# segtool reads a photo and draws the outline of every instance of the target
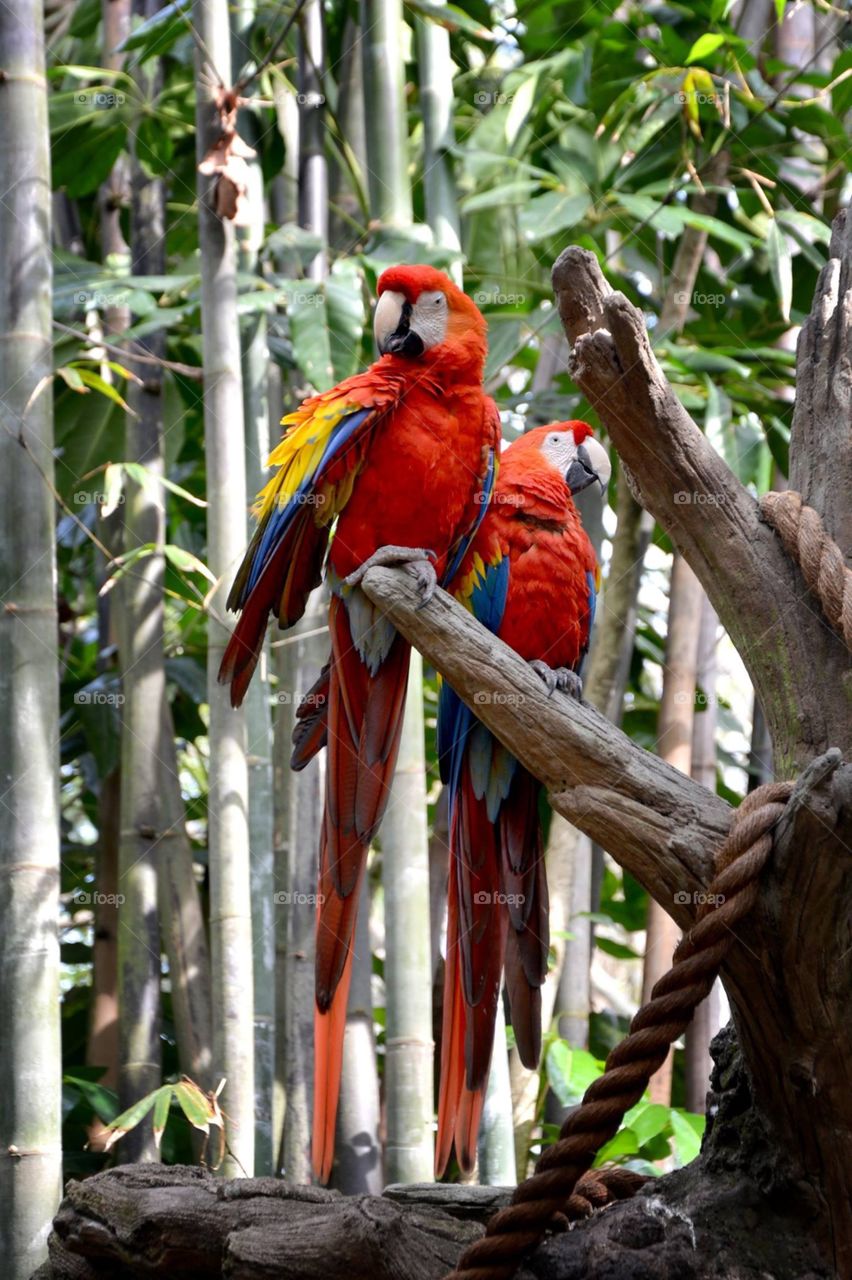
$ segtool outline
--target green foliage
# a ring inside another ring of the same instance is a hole
[[[656,1161],[668,1161],[679,1167],[690,1162],[698,1154],[705,1123],[704,1117],[652,1102],[645,1096],[627,1112],[617,1134],[599,1150],[594,1167],[616,1163],[653,1176],[662,1172]],[[589,1086],[603,1073],[604,1064],[587,1051],[570,1047],[564,1039],[552,1038],[546,1048],[545,1067],[548,1083],[562,1106],[571,1107],[578,1105]],[[553,1137],[549,1130],[552,1126],[545,1126],[545,1139]]]

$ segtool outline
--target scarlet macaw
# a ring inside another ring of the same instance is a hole
[[[450,862],[436,1175],[444,1173],[454,1140],[458,1162],[466,1173],[472,1168],[492,1049],[496,1011],[504,965],[513,1028],[521,1059],[529,1069],[538,1066],[541,1038],[540,989],[547,972],[549,938],[547,889],[538,804],[541,786],[444,682],[439,697],[438,740],[442,777],[449,791]],[[608,456],[584,422],[573,421],[534,429],[509,446],[502,458],[492,502],[449,588],[476,618],[535,666],[551,693],[558,686],[580,696],[578,669],[588,645],[599,581],[597,560],[571,496],[598,480],[603,489],[611,473]]]
[[[379,278],[374,330],[380,357],[368,370],[309,400],[282,420],[288,429],[269,460],[279,468],[257,499],[257,527],[230,594],[227,607],[242,612],[222,661],[219,680],[230,684],[232,705],[242,702],[258,658],[271,611],[284,629],[301,618],[309,592],[320,582],[327,551],[325,576],[332,592],[329,613],[331,658],[299,720],[292,764],[298,769],[328,742],[326,797],[320,847],[317,921],[313,1157],[315,1173],[325,1182],[331,1172],[345,1020],[358,898],[367,852],[385,810],[397,757],[411,647],[356,586],[367,563],[410,562],[425,595],[454,572],[490,498],[500,437],[498,413],[481,385],[487,348],[485,320],[473,302],[441,272],[425,266],[396,266]]]

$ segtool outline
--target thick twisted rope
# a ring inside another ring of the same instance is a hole
[[[821,518],[815,509],[803,504],[800,493],[792,491],[768,492],[760,501],[761,515],[778,534],[791,558],[799,565],[808,588],[817,596],[827,619],[844,640],[847,646],[852,650],[852,571],[847,567],[841,550],[828,534]]]
[[[672,968],[654,985],[650,1001],[638,1011],[624,1040],[609,1054],[604,1073],[588,1089],[579,1107],[565,1120],[558,1140],[540,1156],[535,1173],[516,1188],[510,1205],[490,1219],[485,1234],[462,1254],[456,1268],[445,1280],[510,1280],[525,1257],[539,1244],[550,1227],[564,1225],[563,1216],[577,1216],[565,1207],[578,1197],[594,1207],[603,1202],[600,1191],[586,1196],[584,1188],[591,1190],[590,1177],[600,1182],[610,1200],[618,1194],[614,1187],[611,1194],[602,1170],[586,1175],[600,1147],[615,1135],[627,1111],[639,1101],[651,1077],[662,1065],[672,1043],[685,1031],[698,1004],[709,994],[721,964],[736,939],[735,927],[752,910],[758,895],[758,880],[772,850],[772,831],[791,793],[792,783],[768,783],[748,795],[733,816],[732,827],[716,857],[716,871],[693,927],[683,936],[674,953]],[[631,1194],[623,1181],[620,1195]]]

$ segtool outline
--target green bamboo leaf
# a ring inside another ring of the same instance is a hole
[[[492,42],[496,39],[495,35],[456,5],[433,3],[429,0],[405,0],[406,5],[419,15],[444,27],[451,32],[460,31],[477,39]]]
[[[162,55],[175,41],[181,35],[189,31],[189,18],[192,0],[175,0],[175,2],[167,5],[152,17],[143,22],[116,48],[119,53],[138,49],[142,51],[136,60],[140,62],[155,54]]]
[[[153,1125],[154,1138],[157,1149],[159,1150],[162,1137],[168,1117],[173,1092],[173,1088],[169,1084],[158,1091],[154,1108]]]
[[[75,1075],[65,1074],[63,1078],[63,1084],[72,1086],[90,1106],[99,1119],[106,1124],[114,1122],[117,1110],[117,1101],[115,1092],[93,1080],[87,1080]]]
[[[639,954],[632,948],[624,944],[608,938],[595,935],[595,945],[605,953],[619,959],[627,960],[640,958]]]
[[[113,570],[100,589],[99,594],[101,598],[111,591],[124,574],[138,561],[154,553],[157,549],[154,543],[148,543],[135,548],[112,561],[109,567]]]
[[[714,33],[705,33],[696,40],[692,46],[686,59],[687,65],[710,56],[726,43],[726,35]]]
[[[106,518],[114,512],[120,503],[123,485],[123,470],[119,464],[111,464],[106,467],[104,475],[104,490],[101,511],[101,517]]]
[[[127,403],[114,386],[109,383],[99,374],[89,368],[81,367],[76,370],[86,387],[99,393],[119,406],[126,412],[135,415]]]
[[[461,203],[461,209],[467,214],[483,209],[500,208],[512,204],[526,204],[533,192],[539,188],[539,182],[527,180],[512,180],[468,196]]]
[[[163,1086],[142,1098],[121,1114],[107,1127],[108,1135],[104,1143],[104,1150],[109,1150],[111,1146],[127,1133],[137,1126],[140,1122],[156,1104],[159,1095],[164,1089],[170,1090],[172,1086]]]
[[[160,477],[159,481],[166,489],[197,507],[205,509],[208,505],[206,501],[198,497],[174,482],[165,477]]]
[[[782,318],[789,322],[792,297],[792,260],[788,242],[776,219],[772,218],[769,224],[766,242],[770,271],[778,299]]]
[[[195,1083],[184,1078],[179,1084],[172,1086],[174,1095],[189,1122],[196,1128],[207,1134],[211,1123],[216,1123],[216,1116],[209,1099]]]
[[[86,389],[79,370],[70,365],[61,367],[56,370],[56,375],[60,377],[68,386],[72,390],[79,393],[86,393]]]
[[[538,78],[538,73],[527,78],[512,94],[512,99],[506,119],[505,126],[505,135],[507,143],[511,146],[515,142],[522,127],[530,113],[533,106]]]
[[[185,573],[199,573],[209,581],[212,585],[216,585],[216,579],[207,566],[195,555],[183,548],[174,544],[165,544],[164,551],[167,560],[178,570]]]

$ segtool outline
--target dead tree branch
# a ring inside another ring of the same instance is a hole
[[[677,898],[704,889],[712,876],[712,856],[730,826],[731,809],[724,801],[634,743],[600,713],[557,692],[548,698],[543,683],[527,664],[442,591],[423,609],[411,576],[403,569],[369,569],[362,583],[364,591],[453,686],[487,726],[547,788],[554,808],[609,850],[685,926],[693,917],[692,903],[682,904]]]
[[[611,291],[593,254],[573,246],[560,255],[552,274],[563,325],[573,348],[570,371],[599,414],[621,458],[633,476],[640,500],[671,536],[697,574],[745,662],[771,725],[778,773],[791,774],[828,741],[842,745],[850,739],[848,716],[844,725],[824,693],[827,674],[844,671],[848,658],[776,536],[761,522],[758,507],[680,404],[652,352],[642,313],[622,294]]]

